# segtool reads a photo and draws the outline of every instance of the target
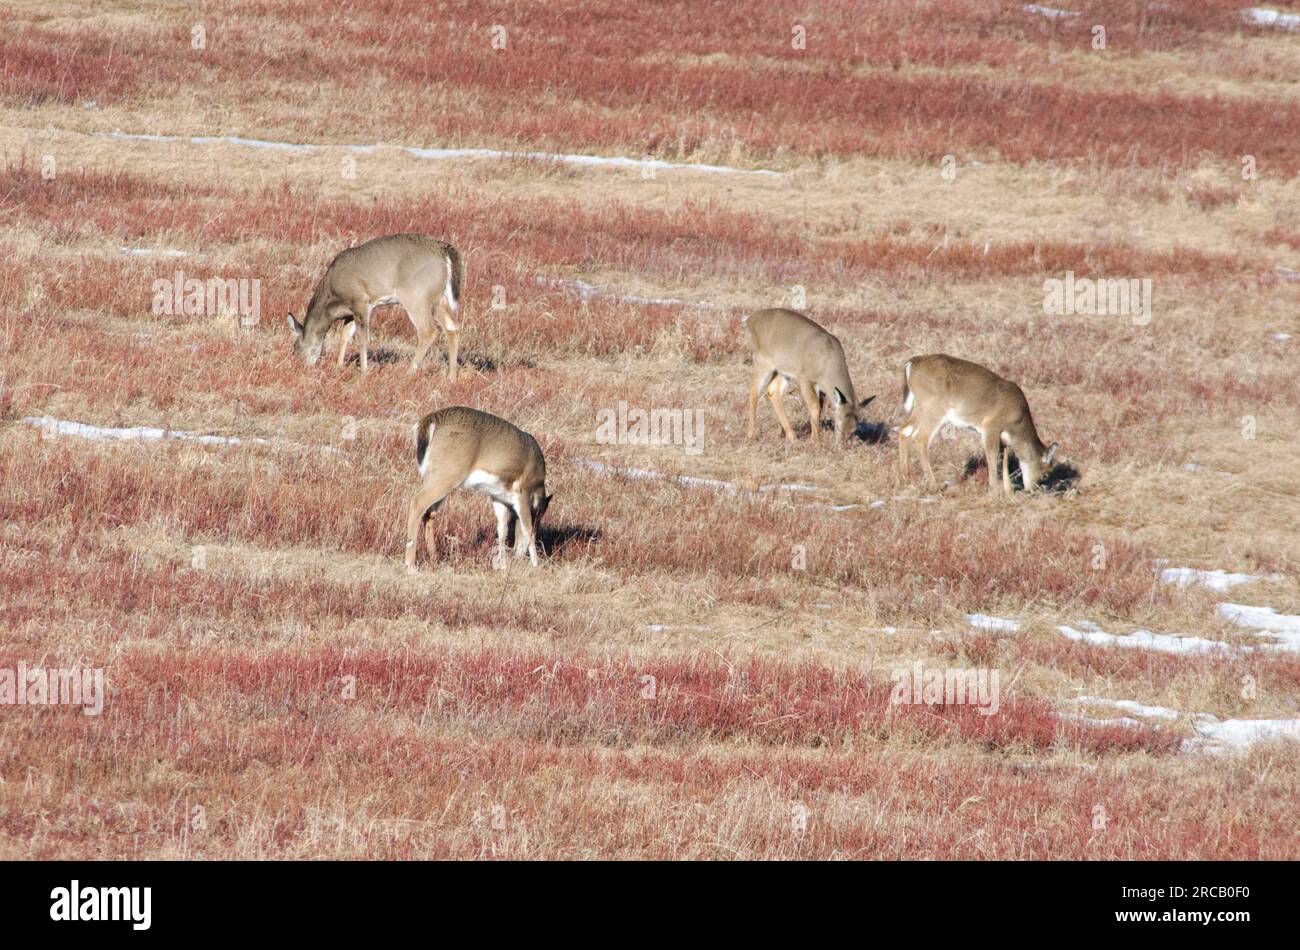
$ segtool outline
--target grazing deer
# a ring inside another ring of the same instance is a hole
[[[909,413],[899,433],[900,461],[899,482],[906,480],[909,464],[909,445],[915,441],[926,476],[931,486],[938,486],[929,460],[929,446],[944,423],[977,431],[981,436],[987,462],[990,492],[997,492],[997,457],[1004,444],[1017,454],[1025,490],[1034,491],[1044,473],[1050,469],[1057,450],[1056,442],[1047,448],[1039,439],[1026,398],[1018,385],[973,362],[938,354],[911,358],[904,366],[903,379],[904,410]],[[1004,492],[1010,495],[1009,452],[1003,452],[1002,479]]]
[[[489,495],[496,513],[498,547],[493,567],[504,568],[507,535],[518,520],[514,551],[516,558],[527,552],[533,567],[538,566],[536,531],[552,497],[545,492],[545,463],[541,449],[534,437],[499,417],[473,409],[457,406],[429,413],[416,425],[417,461],[422,481],[409,505],[405,561],[408,571],[414,571],[420,529],[453,490],[461,488]]]
[[[316,287],[301,323],[290,313],[287,320],[294,335],[294,352],[312,366],[318,361],[327,332],[337,320],[345,322],[337,364],[342,367],[349,342],[357,334],[361,369],[366,371],[371,313],[376,307],[397,303],[404,307],[417,332],[417,345],[410,369],[416,370],[433,341],[436,315],[443,325],[448,343],[449,377],[454,382],[458,375],[458,327],[456,320],[465,275],[460,253],[451,245],[421,234],[397,234],[375,239],[343,251],[334,258]]]
[[[757,407],[761,394],[766,393],[788,440],[795,440],[795,435],[780,401],[792,382],[797,384],[812,423],[811,438],[820,440],[820,421],[823,398],[831,397],[837,445],[843,446],[846,436],[866,420],[862,410],[875,396],[857,402],[841,344],[837,338],[806,316],[787,309],[765,309],[743,318],[754,355],[748,406],[748,438],[754,440]]]

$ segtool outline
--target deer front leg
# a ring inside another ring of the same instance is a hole
[[[1009,474],[1009,462],[1011,451],[1009,446],[1005,445],[1001,446],[1002,458],[1002,479],[1004,491],[1007,496],[1013,495],[1013,490]],[[1024,474],[1022,470],[1022,479]]]
[[[810,421],[810,436],[816,444],[821,442],[821,431],[820,427],[821,415],[821,401],[814,388],[810,383],[801,380],[799,385],[801,394],[806,406]]]
[[[508,534],[512,523],[515,519],[514,513],[509,505],[493,500],[493,506],[497,522],[497,550],[492,563],[492,567],[498,570],[505,569],[507,565],[506,552]]]
[[[356,326],[355,319],[348,319],[340,331],[341,341],[338,357],[338,365],[340,368],[345,365],[347,348],[356,330]]]
[[[515,506],[519,520],[518,527],[523,547],[516,547],[516,556],[522,556],[523,551],[527,551],[531,564],[535,568],[539,566],[536,548],[535,529],[532,510],[527,500],[516,495]]]
[[[354,319],[354,330],[360,355],[360,367],[363,372],[368,370],[368,345],[370,334],[370,310],[364,307],[353,309]]]
[[[982,437],[985,451],[989,488],[990,493],[996,494],[999,490],[998,477],[998,454],[1000,447],[1000,435],[997,431],[989,429],[982,432]]]

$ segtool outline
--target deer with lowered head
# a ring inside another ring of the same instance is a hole
[[[517,525],[513,554],[518,558],[527,554],[534,568],[538,566],[535,534],[552,498],[545,490],[545,463],[542,451],[534,437],[495,415],[460,406],[430,412],[416,426],[417,461],[421,482],[409,504],[405,561],[408,571],[414,571],[420,529],[457,487],[489,496],[497,518],[497,550],[493,567],[506,567],[505,553],[509,531]]]
[[[416,234],[397,234],[374,239],[337,254],[316,287],[301,322],[291,312],[287,318],[293,335],[295,353],[313,366],[319,359],[327,333],[336,322],[344,323],[337,364],[342,367],[349,342],[356,335],[362,370],[367,370],[371,312],[379,306],[401,304],[417,332],[417,346],[410,368],[416,371],[433,340],[437,322],[441,322],[448,341],[448,377],[454,382],[458,375],[458,315],[465,271],[459,252],[451,245],[428,236]]]
[[[1002,451],[1002,485],[1005,495],[1012,492],[1009,470],[1009,450],[1016,453],[1025,489],[1033,492],[1046,472],[1050,470],[1057,450],[1056,442],[1046,447],[1039,438],[1026,398],[1018,385],[975,363],[941,354],[914,357],[904,364],[903,379],[904,408],[908,415],[899,431],[900,482],[907,478],[910,446],[915,443],[928,483],[938,487],[929,458],[929,446],[945,423],[979,433],[986,455],[990,493],[998,491],[998,454]]]
[[[796,385],[805,404],[812,424],[811,438],[820,441],[822,400],[830,398],[837,445],[844,446],[846,437],[866,421],[863,409],[875,396],[858,402],[848,371],[842,346],[837,338],[809,318],[792,310],[775,308],[762,310],[743,318],[753,353],[753,365],[748,405],[748,438],[755,439],[757,405],[762,395],[767,395],[788,440],[797,438],[780,401],[792,384]]]

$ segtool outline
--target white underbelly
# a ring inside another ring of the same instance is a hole
[[[979,426],[963,419],[952,409],[949,409],[941,421],[940,426],[946,424],[958,428],[977,432],[981,431]]]
[[[506,485],[495,475],[482,469],[473,469],[461,485],[462,488],[484,494],[501,503],[513,506],[514,500]]]

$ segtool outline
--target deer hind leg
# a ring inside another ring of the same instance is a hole
[[[748,402],[748,439],[752,441],[756,436],[756,423],[757,405],[765,389],[775,375],[775,370],[764,367],[756,367],[751,377],[751,383]]]
[[[942,422],[932,422],[926,420],[915,423],[915,430],[913,435],[928,485],[932,488],[936,489],[940,486],[932,468],[929,451],[933,441],[942,426]]]
[[[774,375],[770,382],[766,385],[766,392],[788,441],[795,441],[796,436],[782,404],[782,398],[787,384],[782,376]]]
[[[419,302],[413,302],[410,306],[403,304],[417,334],[417,346],[410,367],[411,372],[417,371],[434,339],[435,325],[432,302],[427,299]]]
[[[370,322],[371,308],[366,304],[357,301],[351,308],[353,319],[353,328],[360,356],[360,367],[363,372],[368,370],[368,346],[370,335]]]
[[[504,569],[507,565],[506,550],[509,533],[516,520],[516,516],[511,506],[493,499],[493,506],[497,522],[497,550],[492,563],[494,569]],[[522,537],[522,530],[516,533]],[[516,538],[517,546],[520,538]]]
[[[448,375],[449,381],[454,383],[458,377],[459,326],[456,319],[455,314],[445,296],[439,296],[436,307],[446,335],[448,351]]]
[[[806,381],[800,380],[799,385],[800,393],[805,403],[810,420],[810,438],[815,442],[820,442],[821,433],[820,429],[821,415],[821,400],[812,384]]]
[[[419,487],[412,498],[408,508],[407,537],[405,552],[405,561],[408,571],[414,571],[421,526],[441,505],[449,493],[457,487],[464,478],[432,472]],[[434,553],[433,544],[429,542],[430,556]]]
[[[344,367],[347,348],[352,338],[356,331],[356,322],[354,318],[347,318],[340,332],[341,338],[341,342],[338,357],[338,367]]]

